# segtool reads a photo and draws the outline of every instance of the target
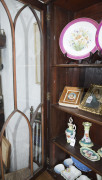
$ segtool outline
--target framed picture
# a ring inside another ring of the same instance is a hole
[[[2,141],[2,156],[3,162],[6,168],[8,169],[10,164],[10,155],[11,145],[7,139],[5,139],[7,138],[3,136]]]
[[[75,108],[79,106],[81,97],[82,97],[83,89],[78,87],[68,87],[66,86],[63,91],[58,103],[59,103],[59,105],[70,107],[75,107]]]
[[[79,109],[80,109],[91,112],[91,113],[100,114],[102,115],[102,86],[98,85],[91,85],[84,97],[79,107]]]

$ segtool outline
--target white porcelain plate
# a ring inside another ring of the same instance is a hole
[[[83,59],[90,56],[90,52],[94,53],[97,49],[95,41],[95,37],[98,25],[98,23],[92,19],[88,18],[80,18],[76,19],[67,24],[63,30],[62,30],[59,41],[60,48],[64,55],[65,53],[69,58],[79,60],[79,59]]]

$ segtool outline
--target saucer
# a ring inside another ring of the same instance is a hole
[[[63,164],[59,164],[54,167],[54,171],[58,174],[61,174],[62,171],[66,169],[65,168]]]
[[[85,175],[81,175],[80,177],[75,180],[92,180],[89,178]]]
[[[68,167],[72,165],[73,163],[72,159],[70,158],[67,159],[66,158],[63,162],[66,167]]]

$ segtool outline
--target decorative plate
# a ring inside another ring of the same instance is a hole
[[[97,154],[99,153],[97,153],[91,149],[86,147],[81,147],[80,150],[81,154],[86,158],[92,161],[96,161],[100,160],[100,156]]]
[[[71,157],[73,161],[75,166],[82,171],[87,172],[92,171],[92,170],[82,163],[73,157],[71,155]]]
[[[89,18],[80,18],[76,19],[67,24],[63,30],[62,30],[59,41],[60,48],[63,53],[64,54],[68,55],[66,56],[72,59],[76,59],[77,60],[86,58],[90,56],[90,52],[94,53],[97,50],[95,41],[95,37],[98,25],[99,24],[95,21]]]
[[[102,50],[102,20],[101,23],[99,25],[97,29],[96,36],[96,45],[98,50]]]

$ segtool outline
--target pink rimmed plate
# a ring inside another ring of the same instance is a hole
[[[98,25],[98,23],[92,19],[88,18],[79,18],[77,19],[76,19],[67,24],[63,30],[62,31],[60,36],[59,41],[60,48],[63,53],[63,54],[67,54],[67,58],[68,57],[72,59],[76,59],[77,60],[86,58],[90,56],[90,52],[94,53],[97,49],[95,41],[95,37]]]
[[[102,20],[98,27],[96,34],[96,45],[98,50],[102,50]]]

